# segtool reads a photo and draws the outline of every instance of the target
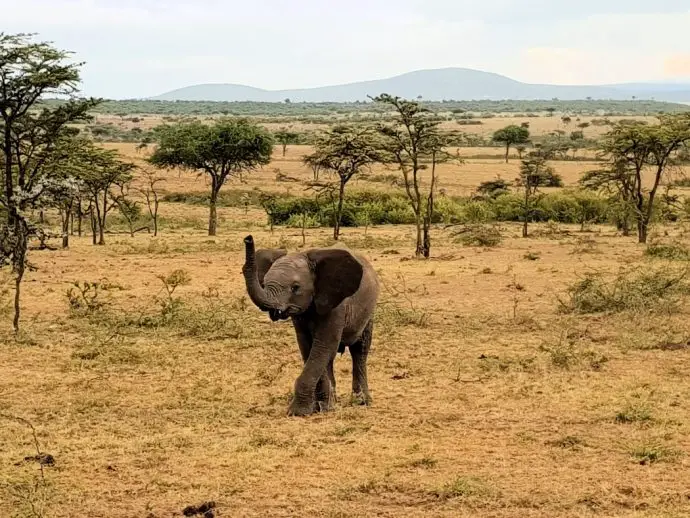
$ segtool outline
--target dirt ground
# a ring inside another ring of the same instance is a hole
[[[620,237],[610,227],[576,228],[533,225],[531,238],[520,239],[518,225],[501,225],[502,243],[494,248],[462,246],[448,229],[433,229],[432,260],[414,260],[412,227],[344,228],[343,243],[372,260],[383,284],[369,367],[373,406],[361,407],[350,404],[351,363],[347,352],[336,360],[338,405],[333,413],[292,419],[284,415],[301,361],[290,323],[273,323],[246,299],[241,272],[244,236],[251,232],[259,247],[282,246],[294,251],[303,247],[300,229],[266,229],[264,212],[221,208],[219,236],[210,238],[204,233],[205,207],[163,203],[160,213],[169,223],[159,237],[108,235],[106,247],[91,246],[89,237],[73,238],[70,250],[31,251],[30,259],[37,269],[28,273],[24,286],[23,331],[16,340],[10,333],[10,312],[3,312],[0,353],[0,516],[155,518],[181,516],[184,507],[214,501],[214,516],[548,517],[583,516],[690,516],[690,402],[690,353],[687,302],[674,312],[648,311],[582,315],[561,312],[567,288],[588,271],[617,272],[621,267],[678,268],[685,263],[648,258],[633,237]],[[452,194],[466,193],[497,174],[513,180],[519,161],[507,165],[496,159],[474,159],[442,171],[441,186]],[[294,145],[272,165],[247,177],[249,187],[275,188],[275,168],[302,179],[310,174],[298,162],[305,149]],[[182,309],[160,325],[145,325],[146,318],[159,316],[167,298],[160,278],[179,268],[187,271],[191,281],[174,292]],[[70,307],[67,293],[75,281],[100,281],[106,286],[89,311]],[[165,188],[169,191],[206,191],[203,178],[168,171]],[[655,228],[656,238],[690,245],[686,224]],[[592,163],[558,162],[555,169],[571,184]],[[329,242],[330,229],[307,230],[305,247],[322,246]],[[130,157],[142,157],[121,143],[117,147]],[[33,456],[51,454],[42,468]]]

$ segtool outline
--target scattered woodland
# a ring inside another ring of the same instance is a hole
[[[0,483],[0,515],[17,517],[318,516],[686,516],[690,511],[690,327],[690,110],[684,105],[638,100],[624,101],[430,102],[379,92],[364,104],[111,101],[80,96],[80,67],[68,53],[29,35],[0,34]],[[336,358],[339,400],[335,412],[291,419],[284,414],[301,361],[289,322],[273,323],[248,301],[241,273],[245,235],[252,234],[259,248],[347,247],[368,257],[379,273],[382,294],[375,320],[368,376],[374,404],[362,408],[347,400],[350,359]]]

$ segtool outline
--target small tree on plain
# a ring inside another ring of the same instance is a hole
[[[547,161],[550,155],[544,150],[538,149],[531,152],[521,161],[520,174],[516,181],[517,188],[522,190],[524,195],[521,209],[523,220],[523,225],[522,234],[523,238],[528,237],[528,223],[533,219],[535,211],[536,203],[539,193],[539,188],[547,185],[550,178],[554,177],[555,173],[552,167],[548,165]]]
[[[434,212],[434,196],[437,182],[436,167],[438,163],[454,158],[445,151],[445,137],[439,132],[440,119],[416,102],[406,100],[386,94],[382,94],[372,100],[386,105],[394,110],[393,124],[380,125],[382,159],[387,163],[396,165],[402,172],[405,190],[415,215],[416,233],[415,256],[429,258],[431,249],[430,229]],[[430,173],[427,193],[422,196],[422,172],[429,169]]]
[[[609,162],[611,171],[618,167],[632,175],[632,188],[639,243],[646,243],[656,197],[659,187],[668,170],[673,164],[678,153],[690,140],[690,113],[670,115],[659,115],[659,124],[647,124],[636,122],[621,122],[613,124],[600,143],[600,157]],[[647,187],[644,181],[645,173],[651,176],[651,187]]]
[[[135,233],[139,230],[148,230],[148,227],[144,227],[136,230],[135,225],[141,214],[141,208],[139,202],[133,199],[130,194],[130,187],[129,182],[124,182],[117,185],[119,192],[110,194],[120,213],[125,219],[129,229],[130,237],[134,237]]]
[[[299,134],[286,128],[282,128],[274,133],[275,139],[281,144],[282,148],[282,156],[285,157],[288,145],[292,144],[296,144],[299,140]]]
[[[154,171],[147,170],[143,173],[145,184],[139,190],[146,200],[147,208],[153,224],[154,230],[154,237],[158,236],[158,213],[160,202],[160,196],[158,184],[164,182],[164,178],[160,176]]]
[[[506,127],[496,131],[493,136],[493,140],[496,142],[502,143],[506,146],[505,159],[507,164],[509,161],[509,155],[510,147],[525,144],[529,142],[530,134],[529,130],[525,127],[514,125],[510,125]]]
[[[215,236],[217,231],[217,201],[220,190],[228,178],[270,163],[273,144],[273,139],[266,130],[247,119],[223,119],[212,125],[205,125],[199,122],[183,123],[163,126],[157,133],[158,145],[148,160],[153,165],[160,168],[175,168],[193,170],[209,176],[211,180],[208,235]]]
[[[317,165],[319,169],[333,173],[338,176],[338,200],[334,216],[334,226],[333,239],[338,240],[340,231],[346,184],[356,175],[369,168],[375,163],[381,161],[381,155],[375,144],[377,135],[371,128],[357,128],[350,126],[340,125],[320,135],[315,144],[315,151],[304,159],[305,163],[312,166]]]
[[[108,150],[97,147],[89,140],[81,139],[81,171],[78,176],[91,202],[91,217],[92,239],[93,244],[105,245],[105,232],[108,213],[118,205],[118,195],[114,188],[119,188],[122,193],[126,192],[127,186],[133,179],[132,172],[137,168],[134,164],[122,161],[115,150]],[[124,210],[132,209],[128,206]]]

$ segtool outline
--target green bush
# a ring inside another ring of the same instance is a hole
[[[432,222],[448,224],[460,223],[467,224],[487,223],[492,221],[509,222],[522,222],[523,195],[509,192],[495,197],[475,198],[443,196],[436,198]],[[543,194],[535,199],[532,222],[553,222],[565,224],[605,223],[614,217],[614,206],[612,202],[593,193],[576,189]],[[385,192],[360,190],[346,192],[341,225],[347,227],[364,225],[413,224],[416,220],[405,192]],[[271,207],[271,218],[274,225],[291,225],[301,221],[301,214],[306,213],[315,225],[317,221],[320,226],[332,226],[334,222],[335,203],[328,200],[277,194]],[[219,194],[218,207],[244,207],[246,202],[253,206],[261,206],[261,192],[257,190],[225,190]],[[164,197],[162,201],[203,205],[209,204],[209,193],[172,193]]]
[[[678,243],[665,244],[659,243],[650,243],[645,252],[645,254],[651,257],[659,259],[688,261],[690,259],[690,250],[682,244]]]

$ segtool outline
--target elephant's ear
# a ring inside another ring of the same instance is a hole
[[[323,249],[306,252],[315,274],[314,301],[317,313],[322,315],[326,314],[336,307],[346,298],[352,295],[358,290],[363,274],[363,267],[348,251],[340,249]]]
[[[256,256],[255,261],[256,261],[258,281],[262,287],[264,286],[263,282],[266,274],[276,260],[287,254],[287,251],[283,249],[260,249],[256,251]]]

